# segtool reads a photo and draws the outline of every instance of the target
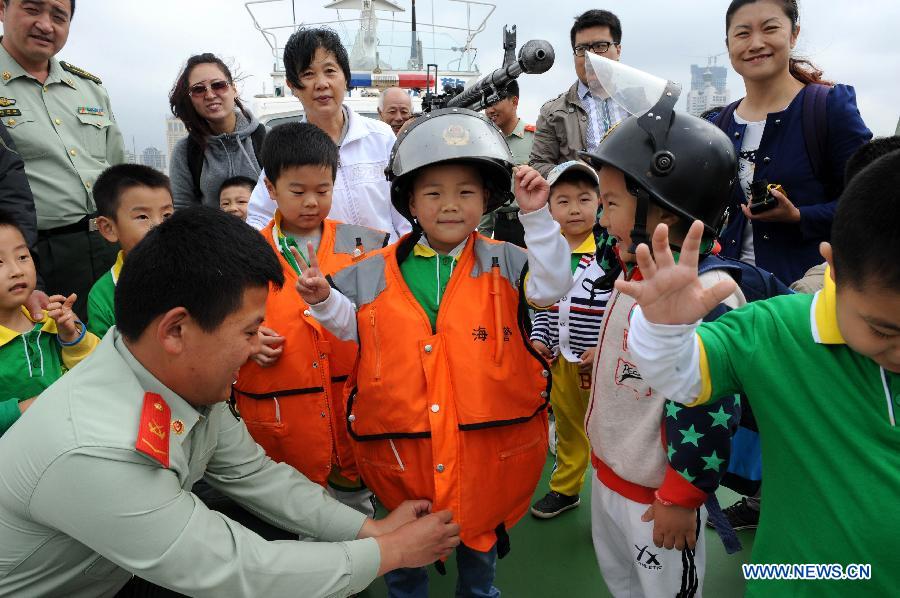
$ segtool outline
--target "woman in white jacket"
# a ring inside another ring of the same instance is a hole
[[[347,223],[362,225],[389,233],[393,242],[411,229],[408,222],[393,209],[390,200],[390,189],[384,173],[396,138],[391,128],[383,122],[362,117],[342,103],[350,82],[350,70],[348,56],[336,33],[328,29],[311,28],[298,30],[289,39],[284,50],[284,63],[288,86],[304,107],[304,119],[325,131],[339,147],[340,163],[337,172],[329,218]],[[275,206],[263,183],[263,172],[251,197],[247,222],[260,230],[273,218]]]

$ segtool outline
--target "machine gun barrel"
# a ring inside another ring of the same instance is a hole
[[[494,71],[464,91],[447,102],[447,107],[466,108],[479,111],[485,107],[490,96],[505,89],[507,85],[522,74],[542,74],[551,68],[555,59],[554,49],[550,43],[544,40],[530,40],[520,48],[517,61]]]

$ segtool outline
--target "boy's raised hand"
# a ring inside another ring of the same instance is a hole
[[[546,180],[534,169],[528,166],[521,165],[514,168],[514,193],[521,212],[526,213],[537,211],[546,205],[549,197],[550,187]]]
[[[309,261],[309,265],[294,247],[290,248],[301,272],[301,275],[298,280],[296,286],[297,291],[308,305],[312,305],[320,303],[328,298],[330,294],[330,286],[327,280],[320,270],[316,254],[311,242],[307,246]]]
[[[699,281],[698,270],[698,259],[703,230],[703,223],[695,220],[683,243],[679,261],[675,262],[669,245],[668,230],[666,224],[659,224],[652,236],[653,256],[645,243],[637,248],[636,258],[643,280],[639,281],[616,280],[615,287],[621,292],[634,298],[641,308],[648,321],[659,324],[692,324],[705,316],[734,291],[736,284],[732,279],[724,280],[705,290]]]
[[[75,340],[80,334],[77,317],[72,309],[73,304],[77,299],[77,295],[74,293],[67,297],[60,295],[54,295],[49,297],[48,312],[48,316],[56,322],[58,333],[58,337],[62,342],[69,343]]]

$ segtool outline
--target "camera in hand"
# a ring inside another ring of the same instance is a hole
[[[770,184],[764,179],[751,182],[750,187],[751,199],[750,197],[749,208],[751,214],[756,215],[760,214],[775,208],[778,202],[771,192],[773,189],[783,193],[781,186],[774,184]]]

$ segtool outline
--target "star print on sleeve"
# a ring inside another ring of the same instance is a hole
[[[731,437],[740,418],[740,403],[737,397],[731,396],[707,405],[690,408],[683,408],[671,402],[666,401],[666,414],[664,420],[667,458],[672,469],[697,489],[708,494],[714,492],[726,472],[731,453]]]

